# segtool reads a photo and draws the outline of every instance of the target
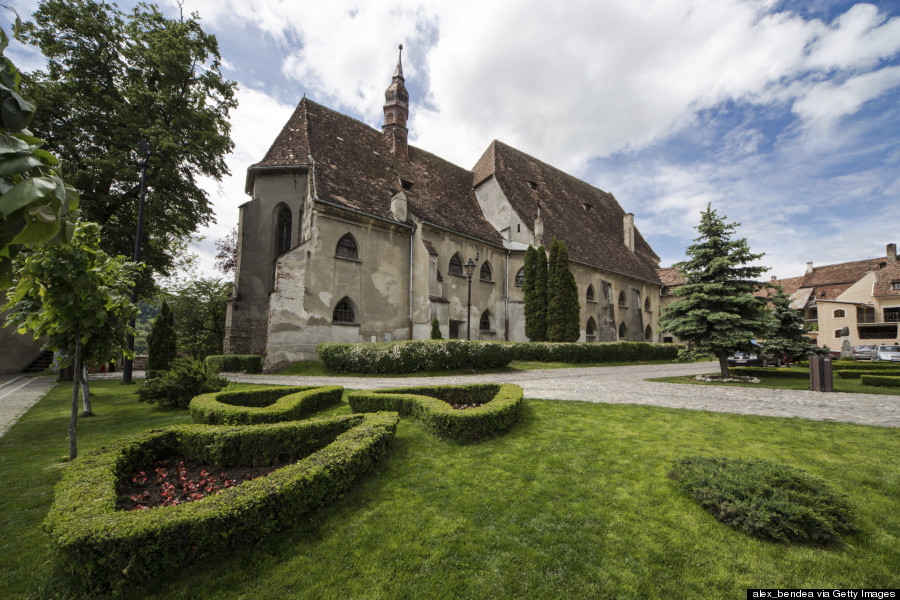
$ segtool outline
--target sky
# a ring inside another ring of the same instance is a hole
[[[695,239],[700,212],[709,204],[729,221],[740,222],[737,232],[779,279],[803,274],[807,260],[819,265],[884,256],[886,243],[900,243],[900,0],[867,3],[839,0],[495,0],[374,0],[313,2],[306,0],[183,0],[183,11],[198,13],[205,30],[218,36],[224,75],[238,83],[239,106],[231,115],[234,152],[226,159],[232,176],[202,183],[214,202],[217,224],[199,232],[205,239],[193,245],[203,274],[221,276],[213,267],[214,243],[237,225],[247,167],[261,159],[303,96],[381,129],[384,99],[402,42],[404,75],[410,95],[410,143],[469,169],[496,138],[613,194],[666,266],[685,259],[685,250]],[[10,54],[23,71],[42,65],[38,52],[17,46]],[[37,6],[34,0],[11,1],[23,18]],[[156,2],[169,17],[179,14],[176,0]],[[128,10],[137,2],[121,0],[118,7]]]

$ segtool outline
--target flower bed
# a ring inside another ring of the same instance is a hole
[[[510,384],[493,385],[441,386],[397,388],[352,392],[347,397],[353,412],[395,411],[404,416],[412,416],[422,421],[430,431],[445,437],[460,441],[470,441],[493,435],[506,430],[518,420],[523,393],[521,386]],[[474,408],[455,410],[453,404],[479,404]]]
[[[193,562],[199,557],[256,542],[292,523],[307,511],[340,495],[384,453],[396,430],[397,414],[379,413],[240,427],[189,425],[150,431],[120,441],[97,452],[79,457],[67,468],[44,523],[54,556],[63,572],[78,580],[85,592],[122,591],[160,571]],[[235,485],[198,501],[134,511],[116,510],[116,503],[127,477],[145,465],[176,456],[218,467],[260,467],[290,462],[266,476]]]
[[[219,392],[197,396],[191,400],[189,407],[192,419],[196,423],[235,425],[281,422],[300,419],[320,409],[338,404],[342,398],[343,388],[339,386],[285,386],[280,387],[232,392]]]

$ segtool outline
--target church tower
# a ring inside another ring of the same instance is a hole
[[[399,47],[400,53],[395,71],[391,83],[385,92],[385,96],[383,133],[390,140],[391,152],[396,156],[408,159],[407,135],[408,135],[407,123],[409,112],[409,95],[406,89],[402,69],[402,43]]]

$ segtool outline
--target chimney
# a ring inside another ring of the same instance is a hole
[[[407,198],[403,190],[401,190],[392,197],[391,202],[391,213],[394,219],[400,222],[407,222]]]
[[[542,245],[543,231],[543,221],[541,215],[541,208],[540,203],[538,203],[537,210],[537,216],[534,222],[534,246],[537,247]]]
[[[892,243],[891,244],[887,244],[886,249],[886,259],[888,264],[897,264],[897,259],[896,244]]]
[[[635,238],[634,223],[634,213],[628,213],[623,217],[624,239],[624,245],[633,253],[634,251]]]
[[[774,275],[772,275],[770,279],[771,282],[775,282],[777,279],[778,278]]]
[[[813,261],[812,263],[811,261],[806,263],[806,274],[812,274],[813,272]]]

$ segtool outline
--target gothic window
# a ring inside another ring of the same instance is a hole
[[[492,280],[492,271],[489,262],[485,261],[482,265],[480,269],[480,281],[491,282]]]
[[[652,340],[652,331],[650,326],[649,325],[645,328],[644,335],[644,339],[648,341]]]
[[[619,327],[618,334],[619,339],[621,340],[625,340],[627,336],[627,330],[626,326],[624,322],[622,322]]]
[[[621,307],[627,307],[626,296],[623,291],[619,293],[618,300],[618,305]]]
[[[336,304],[333,314],[333,322],[338,323],[355,323],[355,318],[353,308],[348,298],[345,297]]]
[[[480,331],[492,331],[491,322],[491,317],[490,313],[487,309],[481,316],[479,326]]]
[[[844,309],[835,309],[833,313],[833,317],[836,318],[844,318],[846,317],[846,313]]]
[[[516,274],[515,279],[515,287],[522,287],[524,283],[524,268],[520,268]]]
[[[650,302],[649,297],[645,299],[644,306],[644,310],[647,311],[651,311],[651,306]]]
[[[586,292],[586,300],[589,302],[594,302],[595,300],[595,293],[593,285],[589,285]]]
[[[276,258],[286,253],[290,248],[291,239],[292,217],[290,209],[285,205],[282,204],[278,210],[276,222],[276,245],[275,252]]]
[[[358,250],[357,245],[354,239],[350,234],[345,234],[339,241],[336,248],[336,256],[344,258],[354,259],[358,259]]]
[[[588,321],[586,327],[586,335],[588,339],[594,338],[596,334],[596,322],[592,316]]]
[[[452,275],[456,275],[463,276],[463,269],[462,262],[458,254],[455,254],[449,261],[448,273]]]

